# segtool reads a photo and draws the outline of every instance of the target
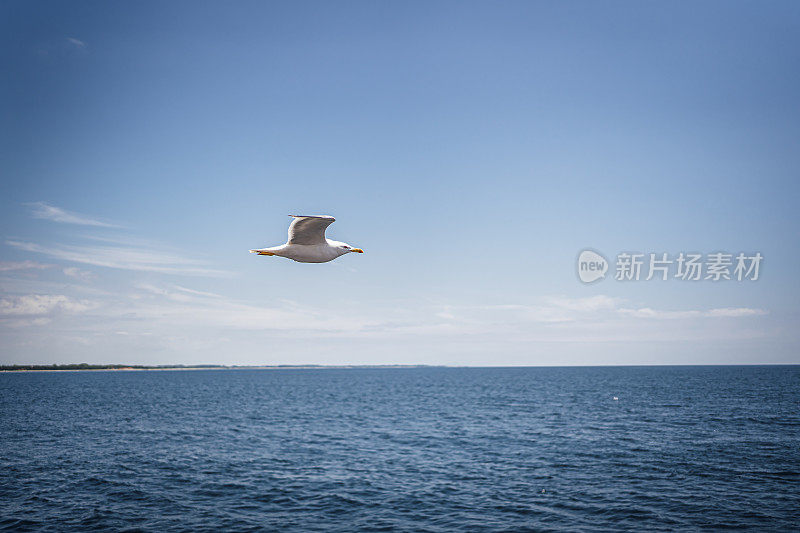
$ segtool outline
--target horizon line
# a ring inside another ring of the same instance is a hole
[[[300,364],[250,365],[198,364],[172,364],[154,365],[105,363],[59,363],[57,364],[0,364],[0,372],[8,373],[19,372],[38,372],[57,371],[61,372],[78,371],[137,371],[160,370],[301,370],[348,369],[401,369],[424,368],[448,368],[452,369],[467,368],[483,369],[490,368],[506,369],[543,368],[631,368],[654,367],[715,367],[800,366],[800,363],[720,363],[698,364],[604,364],[582,365],[458,365],[436,364]]]

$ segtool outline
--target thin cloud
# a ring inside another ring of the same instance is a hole
[[[119,228],[120,226],[77,213],[71,212],[55,206],[50,205],[44,202],[34,202],[34,203],[25,204],[31,207],[31,214],[34,218],[67,224],[112,228]]]
[[[538,303],[524,305],[514,304],[478,306],[445,306],[432,315],[440,320],[463,326],[465,334],[479,331],[483,328],[493,328],[497,331],[517,328],[522,329],[537,327],[582,330],[610,328],[615,325],[625,324],[634,329],[642,324],[666,321],[684,324],[703,324],[724,319],[750,318],[769,314],[766,310],[746,307],[726,308],[665,310],[645,307],[638,308],[626,307],[623,299],[599,295],[585,298],[568,298],[560,296],[545,297]]]
[[[26,261],[13,262],[9,261],[0,261],[0,272],[16,271],[21,270],[41,270],[51,268],[55,265],[26,260]]]
[[[52,319],[48,317],[37,317],[35,318],[25,318],[3,319],[0,323],[9,328],[23,328],[35,326],[44,326],[51,323]]]
[[[650,308],[628,309],[630,308],[621,308],[617,310],[620,315],[638,318],[662,320],[687,319],[698,318],[733,318],[757,316],[762,316],[767,314],[766,310],[755,308],[716,308],[708,310],[683,310],[673,311],[657,310]]]
[[[211,298],[222,298],[222,295],[214,293],[196,290],[184,287],[178,285],[174,285],[174,288],[178,290],[189,294]]]
[[[139,283],[134,286],[135,292],[129,295],[129,299],[104,308],[104,316],[108,319],[115,319],[128,323],[131,328],[135,324],[154,324],[171,328],[189,328],[207,332],[216,329],[235,331],[244,330],[267,332],[276,335],[292,335],[302,332],[306,335],[325,336],[356,335],[365,328],[378,325],[375,319],[355,314],[331,313],[308,307],[298,308],[290,304],[275,306],[266,306],[243,302],[218,295],[177,285],[155,285],[147,283]]]
[[[86,43],[78,39],[71,37],[67,37],[66,40],[70,43],[76,47],[80,49],[85,49],[87,45],[86,44]]]
[[[0,305],[0,324],[7,328],[17,328],[68,324],[72,331],[81,332],[85,338],[105,342],[111,334],[119,339],[118,331],[125,331],[130,343],[151,343],[182,354],[219,349],[231,338],[241,341],[242,357],[251,358],[265,346],[302,339],[327,339],[351,342],[410,342],[415,339],[433,346],[458,345],[460,350],[516,349],[542,343],[656,342],[741,340],[762,338],[768,334],[756,319],[767,311],[747,308],[718,308],[702,310],[659,311],[648,308],[632,309],[624,307],[622,300],[593,297],[583,298],[546,297],[526,305],[515,304],[479,306],[439,305],[408,308],[386,308],[382,310],[324,308],[298,305],[288,302],[248,302],[172,283],[153,283],[134,284],[127,293],[118,292],[85,300],[76,297],[28,295],[5,299]]]
[[[5,298],[0,299],[0,316],[32,316],[47,315],[57,311],[62,311],[72,313],[82,312],[91,309],[96,306],[92,302],[86,301],[76,301],[64,295],[48,295],[32,294],[15,297]]]
[[[744,308],[719,308],[717,309],[713,309],[707,312],[705,316],[712,317],[735,317],[758,316],[766,315],[767,311],[762,309]]]
[[[592,297],[576,298],[554,297],[547,298],[547,302],[555,307],[575,311],[593,311],[614,309],[620,301],[620,299],[602,295],[590,296]]]
[[[71,246],[65,245],[43,246],[35,243],[7,240],[5,244],[25,251],[43,254],[56,259],[123,270],[154,272],[169,274],[178,274],[217,277],[229,276],[227,272],[203,267],[194,262],[188,261],[178,254],[149,248],[122,246],[85,246],[77,245]]]
[[[152,295],[163,296],[175,301],[192,301],[197,300],[197,297],[208,298],[223,298],[221,295],[213,293],[195,290],[177,285],[172,285],[167,288],[160,287],[145,283],[139,283],[134,287]]]
[[[95,277],[93,273],[86,270],[83,270],[76,267],[67,267],[63,269],[63,272],[66,276],[85,281],[91,280]]]

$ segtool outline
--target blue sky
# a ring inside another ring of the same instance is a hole
[[[800,6],[795,2],[620,2],[235,2],[4,2],[1,29],[0,137],[0,338],[3,363],[91,362],[269,364],[407,363],[492,365],[744,363],[799,363],[798,266],[800,135]],[[764,257],[759,281],[614,281],[613,275],[586,286],[576,278],[576,257],[585,247],[600,251],[612,261],[619,252],[760,252]],[[328,236],[366,249],[325,265],[308,265],[247,254],[249,248],[284,243],[289,213],[335,215]]]

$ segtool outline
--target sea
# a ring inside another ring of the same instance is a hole
[[[417,531],[421,532],[616,531],[800,530],[800,366],[672,366],[668,367],[239,369],[160,371],[15,372],[0,374],[0,529],[18,531]]]

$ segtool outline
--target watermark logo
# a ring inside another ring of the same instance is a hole
[[[580,280],[584,283],[591,283],[600,279],[604,278],[609,266],[608,261],[601,255],[591,250],[583,250],[578,257],[578,275]]]
[[[652,279],[663,281],[674,279],[685,281],[753,281],[758,280],[763,257],[759,251],[748,255],[743,252],[736,254],[720,252],[706,254],[681,252],[671,256],[667,253],[647,253],[623,252],[617,254],[613,278],[617,281],[648,281]],[[605,277],[610,264],[603,256],[592,250],[584,250],[578,256],[578,276],[583,283],[591,283]]]

